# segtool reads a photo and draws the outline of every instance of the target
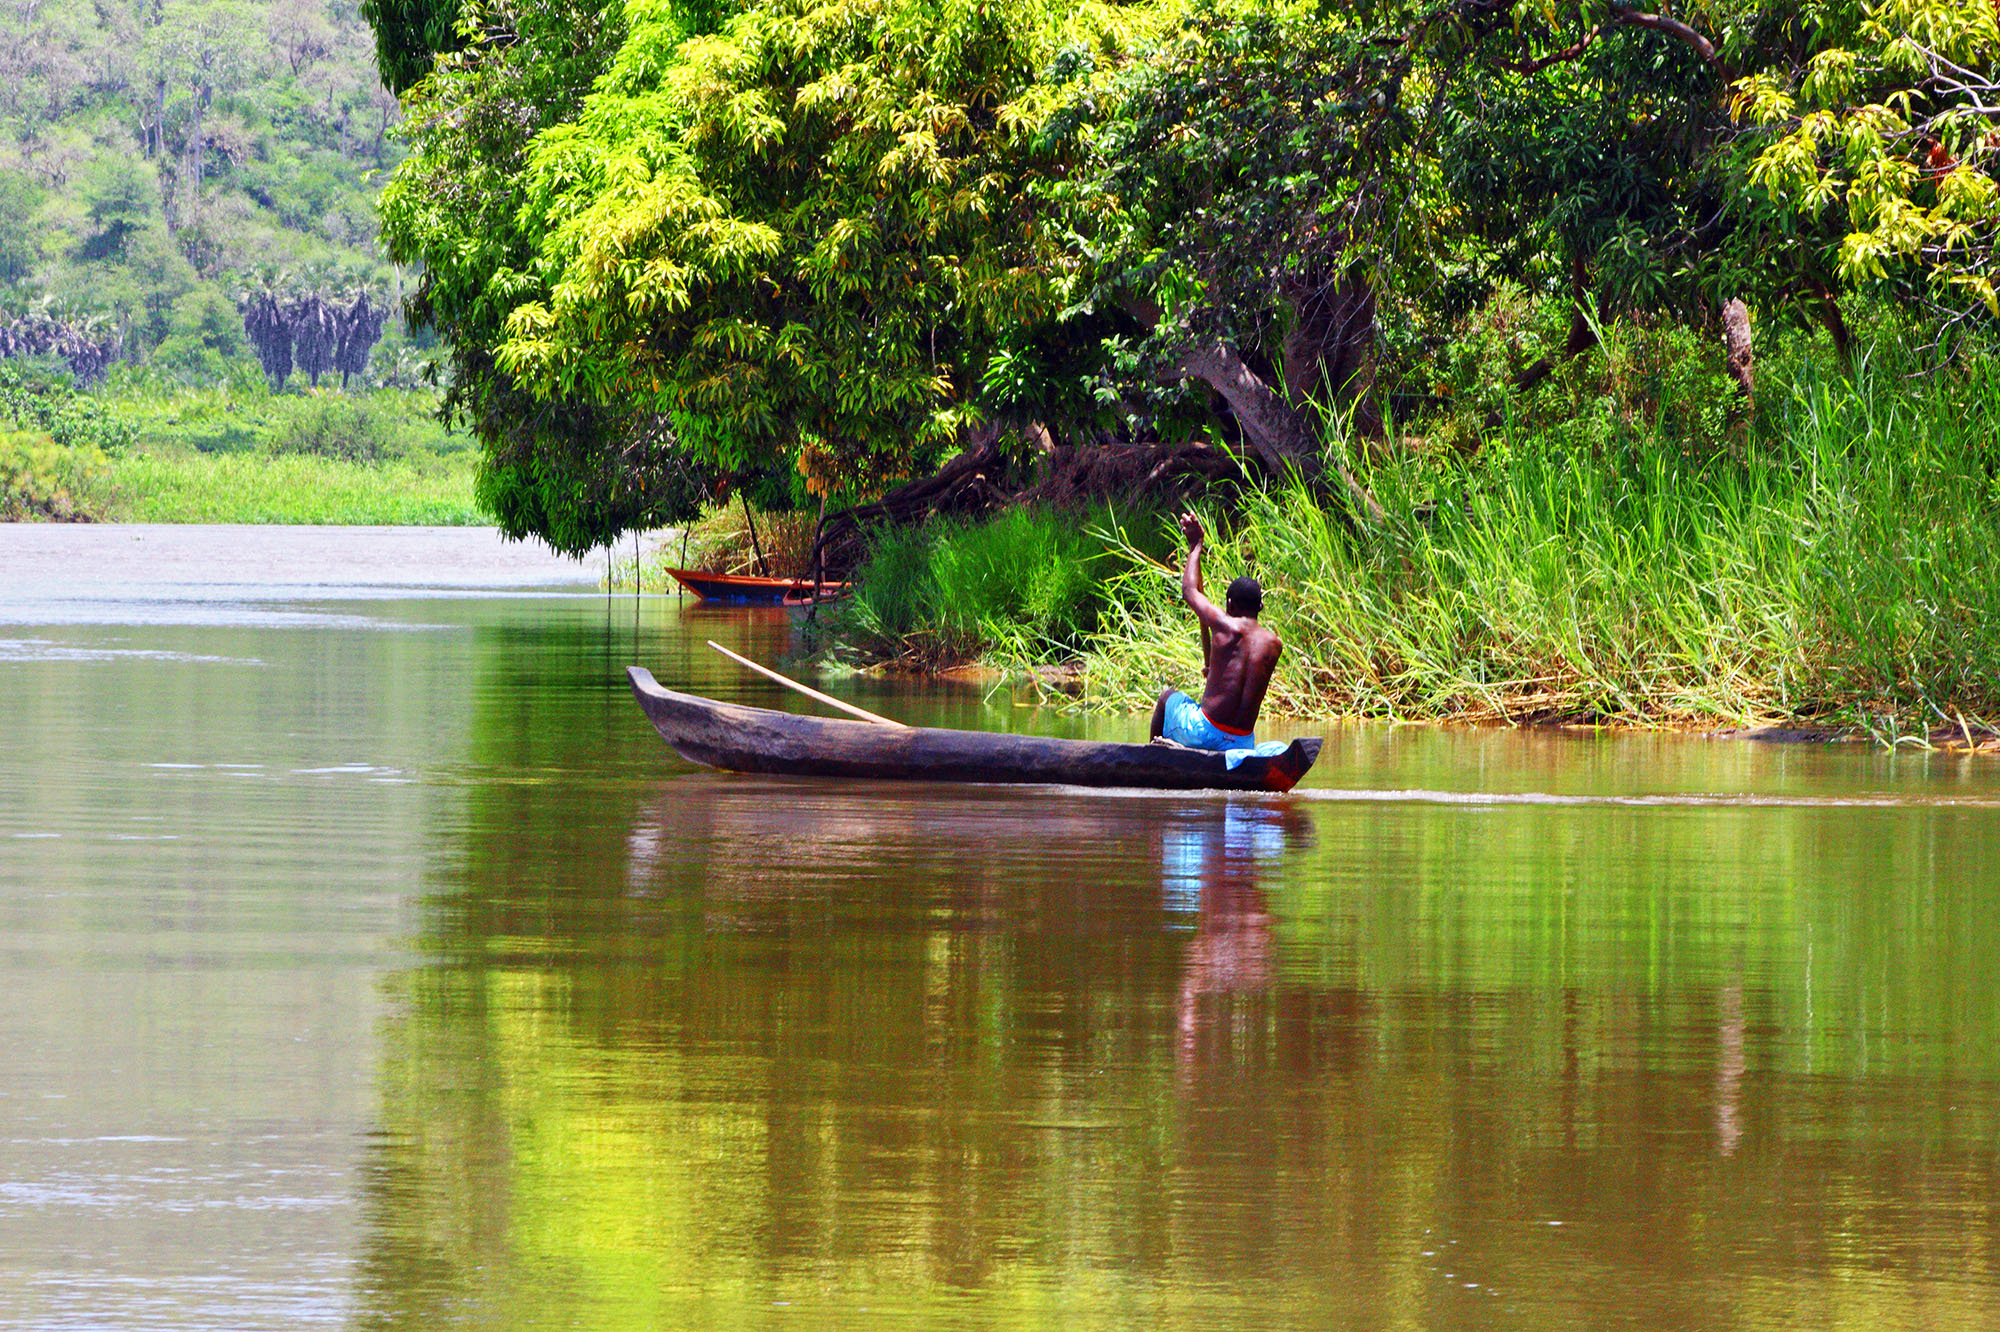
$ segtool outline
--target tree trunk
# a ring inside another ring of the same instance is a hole
[[[1739,298],[1732,298],[1723,305],[1722,321],[1728,371],[1743,393],[1747,411],[1754,412],[1754,381],[1751,322],[1746,303]]]
[[[1319,469],[1320,441],[1303,415],[1251,370],[1232,347],[1219,342],[1184,352],[1172,369],[1179,377],[1201,379],[1225,399],[1258,461],[1276,475],[1294,469],[1312,480]]]
[[[1294,313],[1293,325],[1283,341],[1282,356],[1286,385],[1293,400],[1303,406],[1309,402],[1330,413],[1351,413],[1356,433],[1371,439],[1381,437],[1383,421],[1373,393],[1376,308],[1372,286],[1364,274],[1353,272],[1329,282],[1320,274],[1310,272],[1305,280],[1287,284],[1286,294]]]
[[[1833,341],[1837,357],[1844,371],[1852,368],[1852,340],[1851,333],[1842,316],[1834,293],[1816,278],[1806,278],[1807,289],[1813,299],[1817,316]]]
[[[203,122],[209,94],[208,88],[204,85],[193,100],[193,116],[189,147],[191,192],[188,211],[191,216],[198,207],[201,181]]]
[[[1224,398],[1257,459],[1275,476],[1295,472],[1307,482],[1317,482],[1325,466],[1321,441],[1305,414],[1290,404],[1253,372],[1232,348],[1220,342],[1184,352],[1174,368],[1182,378],[1200,378]],[[1379,503],[1340,462],[1333,463],[1334,470],[1354,505],[1379,523],[1386,516]]]
[[[752,516],[746,493],[739,484],[738,493],[746,522],[746,527],[752,543],[755,560],[759,576],[769,576],[768,566],[761,552],[761,546]]]

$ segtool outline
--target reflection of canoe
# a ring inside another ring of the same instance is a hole
[[[937,728],[899,728],[864,722],[821,718],[724,703],[661,688],[647,670],[633,665],[627,672],[636,697],[660,734],[678,754],[695,763],[738,771],[820,776],[909,779],[948,782],[1034,783],[1167,789],[1289,790],[1313,764],[1322,742],[1317,738],[1301,738],[1272,758],[1247,758],[1231,771],[1220,754],[1160,745],[1097,742]]]
[[[681,569],[667,569],[668,574],[702,600],[748,604],[809,603],[813,598],[815,583],[809,579],[787,579],[710,573]],[[821,583],[818,587],[818,600],[825,601],[844,594],[847,589],[845,584]]]

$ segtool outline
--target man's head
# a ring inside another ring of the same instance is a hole
[[[1235,579],[1229,584],[1225,599],[1225,613],[1232,617],[1243,618],[1256,618],[1262,611],[1262,593],[1260,584],[1256,579],[1244,576]]]

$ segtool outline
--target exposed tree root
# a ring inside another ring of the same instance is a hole
[[[1170,446],[1124,443],[1048,447],[1028,462],[1013,459],[998,439],[987,439],[953,459],[933,475],[908,482],[875,501],[827,514],[812,555],[824,578],[843,579],[864,561],[877,531],[916,525],[938,518],[976,520],[1018,503],[1058,509],[1085,509],[1112,502],[1127,506],[1164,507],[1179,505],[1219,487],[1239,485],[1245,476],[1235,457],[1200,442]]]

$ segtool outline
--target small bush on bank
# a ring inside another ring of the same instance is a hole
[[[1016,508],[976,524],[942,524],[886,534],[855,576],[856,595],[837,610],[832,631],[872,656],[934,667],[954,665],[992,651],[1022,661],[1076,652],[1097,626],[1105,589],[1098,564],[1108,545],[1096,526],[1077,515]]]
[[[44,433],[59,446],[90,448],[106,454],[117,454],[132,444],[137,433],[127,417],[96,397],[77,392],[69,382],[66,368],[58,372],[9,359],[0,359],[0,427],[7,425]]]
[[[108,462],[102,451],[89,444],[64,446],[49,435],[35,430],[0,430],[0,521],[88,521],[103,516],[98,493]]]
[[[273,455],[302,454],[351,462],[377,462],[392,454],[383,422],[363,403],[324,398],[314,401],[307,410],[297,412],[282,424],[269,445]]]

